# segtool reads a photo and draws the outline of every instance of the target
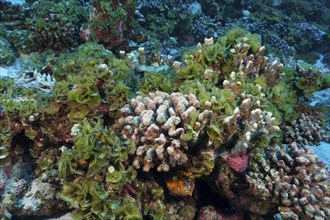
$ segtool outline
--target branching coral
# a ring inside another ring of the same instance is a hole
[[[214,113],[212,116],[208,132],[209,137],[215,147],[220,149],[220,155],[236,170],[240,172],[244,171],[247,167],[248,150],[256,146],[256,140],[270,139],[272,133],[279,131],[279,127],[280,117],[277,112],[277,120],[270,111],[274,112],[266,97],[271,89],[277,84],[282,75],[283,65],[276,62],[268,64],[268,58],[264,56],[265,47],[261,47],[255,54],[249,54],[250,46],[249,38],[242,38],[238,43],[229,36],[214,43],[212,39],[205,39],[204,45],[198,45],[199,50],[189,57],[185,62],[186,66],[182,68],[178,66],[177,73],[179,78],[189,79],[193,77],[203,83],[198,84],[195,81],[192,86],[188,86],[184,83],[178,88],[184,91],[188,91],[193,93],[201,100],[209,99],[210,108]],[[222,48],[222,45],[233,41],[232,49]],[[225,63],[221,57],[227,53],[228,59]],[[222,81],[221,90],[216,86]],[[209,59],[210,52],[214,53],[213,58]],[[199,65],[200,71],[192,67]],[[187,67],[191,68],[187,73]]]
[[[225,167],[221,168],[217,183],[221,190],[235,205],[244,209],[257,218],[266,218],[276,214],[283,219],[325,219],[329,217],[329,175],[325,163],[320,161],[313,151],[304,146],[300,147],[294,142],[288,145],[270,147],[266,150],[257,150],[250,153],[250,157],[249,170],[245,176],[238,176],[231,173],[229,169]]]
[[[285,133],[284,134],[284,143],[291,144],[289,143],[295,142],[301,146],[306,145],[313,145],[318,144],[322,141],[329,141],[326,132],[322,127],[321,118],[321,112],[314,111],[310,113],[309,112],[301,113],[300,117],[294,121],[287,124],[284,128]]]
[[[186,166],[189,161],[189,158],[187,153],[189,149],[188,142],[197,142],[200,134],[204,127],[208,125],[212,112],[206,109],[202,111],[198,107],[199,102],[194,94],[185,95],[178,93],[169,94],[158,91],[154,93],[149,93],[149,97],[143,97],[139,96],[134,99],[131,99],[130,103],[120,110],[124,116],[118,122],[125,139],[131,138],[137,141],[136,157],[133,163],[134,168],[142,168],[147,173],[151,168],[156,167],[159,172],[168,172],[171,167],[182,166]]]
[[[241,135],[233,148],[228,151],[221,153],[221,155],[233,169],[239,172],[243,172],[247,168],[248,162],[247,150],[254,146],[250,143],[254,137],[258,137],[258,139],[262,139],[268,136],[272,133],[280,130],[280,128],[275,125],[275,119],[270,112],[262,111],[258,108],[261,102],[255,102],[254,110],[250,99],[244,99],[240,107],[235,109],[233,115],[225,118],[223,122],[223,132],[234,135],[233,131],[234,132],[240,131],[239,125],[236,121],[240,121],[245,128],[241,131]]]
[[[329,84],[330,80],[329,77],[328,77],[323,74],[322,76],[320,70],[315,71],[310,67],[306,67],[308,68],[307,70],[303,68],[299,65],[297,63],[296,68],[296,70],[291,80],[293,80],[295,84],[293,84],[297,87],[298,91],[305,93],[306,95],[310,95],[314,92],[321,89],[322,88],[326,85]]]
[[[273,184],[265,185],[265,186],[270,192],[269,196],[275,198],[280,214],[283,218],[287,218],[291,216],[296,219],[301,218],[327,218],[330,216],[329,203],[328,199],[330,194],[329,189],[329,175],[325,165],[322,161],[319,161],[313,151],[305,147],[300,147],[294,142],[289,145],[285,145],[282,149],[278,148],[271,149],[266,153],[267,157],[260,160],[261,165],[261,169],[267,172],[263,178],[269,178],[273,180]],[[258,170],[257,166],[253,166],[251,173],[247,176],[247,180],[251,185],[254,189],[260,182],[254,172]]]

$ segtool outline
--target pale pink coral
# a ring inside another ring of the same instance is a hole
[[[208,125],[213,112],[207,109],[200,111],[198,104],[200,103],[194,94],[185,95],[178,93],[168,94],[164,92],[156,91],[155,93],[151,93],[146,97],[137,96],[135,99],[131,99],[130,104],[125,105],[121,110],[123,116],[118,120],[118,124],[125,139],[132,138],[137,142],[136,156],[133,163],[135,168],[141,168],[146,172],[156,166],[158,171],[168,172],[170,167],[185,165],[188,161],[188,141],[185,135],[188,130],[193,134],[190,141],[193,142],[197,140],[202,128]],[[188,128],[188,124],[190,117],[195,115],[199,117],[194,117],[193,128]]]

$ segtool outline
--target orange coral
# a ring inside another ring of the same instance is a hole
[[[174,176],[166,181],[166,184],[168,189],[170,193],[171,194],[175,196],[191,196],[194,190],[195,186],[195,184],[193,180],[189,178],[185,177]]]

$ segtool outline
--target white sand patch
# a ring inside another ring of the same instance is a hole
[[[315,92],[314,92],[312,97],[313,101],[309,104],[312,106],[315,106],[317,104],[326,103],[324,104],[330,105],[330,88],[328,88],[323,90]]]
[[[330,164],[330,143],[325,142],[321,142],[319,146],[310,146],[310,148],[314,150],[314,152],[318,155],[319,159],[323,161],[327,164],[329,170]]]
[[[25,0],[9,0],[9,2],[11,2],[13,4],[17,4],[21,5],[25,4]]]
[[[17,62],[15,65],[2,67],[0,65],[0,79],[5,77],[16,78],[22,73],[21,67],[20,63]]]

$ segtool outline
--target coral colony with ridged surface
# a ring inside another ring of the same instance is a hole
[[[330,44],[330,6],[328,1],[320,0],[259,1],[163,0],[38,0],[12,1],[0,0],[0,219],[181,219],[190,220],[233,219],[237,220],[250,219],[296,220],[301,219],[330,219],[329,133],[330,121]]]

